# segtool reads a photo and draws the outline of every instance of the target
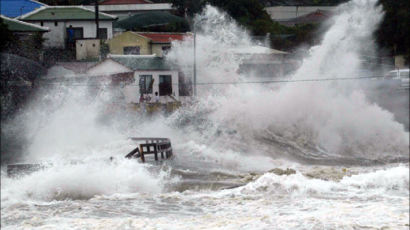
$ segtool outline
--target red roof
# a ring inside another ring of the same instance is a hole
[[[146,33],[141,32],[137,33],[145,37],[150,38],[153,42],[158,43],[170,43],[171,41],[178,40],[182,41],[186,35],[187,34],[175,33]]]
[[[316,23],[321,22],[331,17],[331,12],[323,10],[317,10],[317,11],[310,13],[306,15],[302,16],[296,18],[295,21],[299,23]]]
[[[148,0],[105,0],[101,2],[98,4],[103,5],[113,5],[130,4],[152,4],[152,2]]]

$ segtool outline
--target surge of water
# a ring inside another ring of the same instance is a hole
[[[294,157],[307,160],[334,160],[341,159],[346,161],[373,160],[388,161],[398,159],[407,159],[409,152],[409,133],[405,131],[403,125],[395,121],[393,114],[370,102],[362,90],[356,86],[355,82],[347,84],[336,81],[285,83],[277,91],[268,86],[248,84],[234,85],[214,84],[198,85],[200,104],[193,108],[194,112],[181,111],[181,117],[197,118],[201,121],[195,126],[206,138],[207,143],[216,142],[226,143],[227,138],[233,145],[242,144],[246,151],[252,154],[254,149],[247,147],[257,145],[260,151],[271,156]],[[304,59],[301,67],[289,78],[294,80],[338,78],[360,76],[362,66],[361,55],[372,50],[372,35],[383,15],[380,7],[375,5],[377,1],[360,0],[347,3],[339,7],[330,27],[320,44],[310,49],[309,56]],[[215,83],[238,81],[246,81],[247,77],[236,72],[242,59],[230,50],[234,47],[249,47],[254,45],[248,35],[232,22],[227,20],[227,16],[210,6],[196,19],[205,33],[197,32],[197,43],[198,82]],[[180,54],[192,51],[192,41],[187,41],[169,54],[168,58],[178,63],[187,63],[187,56]],[[269,145],[267,151],[261,145]]]
[[[29,162],[50,161],[54,166],[18,179],[2,178],[2,202],[19,202],[27,199],[40,200],[88,199],[100,195],[104,197],[124,193],[148,193],[155,194],[166,191],[167,182],[172,176],[165,170],[152,170],[150,166],[122,159],[124,155],[135,146],[126,138],[133,136],[155,136],[171,138],[176,157],[172,166],[192,170],[233,174],[237,178],[244,172],[265,171],[278,166],[299,166],[293,159],[310,161],[328,164],[342,164],[409,159],[409,135],[391,113],[368,101],[365,94],[353,84],[342,84],[336,81],[318,82],[283,83],[279,88],[261,84],[198,84],[198,100],[191,106],[185,107],[169,117],[146,118],[136,113],[118,111],[114,114],[106,113],[107,105],[112,104],[113,91],[103,88],[91,98],[85,85],[64,85],[55,87],[43,93],[13,123],[23,128],[27,145],[22,159]],[[299,80],[349,77],[359,75],[361,66],[360,55],[372,48],[368,43],[382,16],[381,8],[376,6],[376,0],[355,0],[340,7],[322,41],[318,46],[312,48],[299,69],[289,79]],[[243,57],[235,52],[239,48],[249,48],[255,45],[250,36],[224,13],[209,5],[196,19],[198,32],[196,36],[198,76],[198,83],[221,83],[244,81],[253,77],[237,73]],[[317,179],[308,179],[300,173],[289,176],[279,176],[267,173],[254,182],[234,190],[222,191],[214,196],[227,196],[227,207],[238,205],[232,197],[240,193],[245,194],[296,190],[303,194],[326,194],[335,191],[341,195],[346,188],[357,196],[355,189],[380,188],[384,191],[397,190],[400,194],[408,192],[408,177],[404,173],[409,167],[398,168],[344,178],[339,182],[330,182]],[[185,67],[192,65],[192,38],[175,45],[166,58]],[[196,195],[188,192],[188,199],[196,199]],[[169,194],[167,196],[180,198],[180,194]],[[202,200],[210,211],[212,205]],[[201,199],[208,196],[200,194]],[[187,75],[193,72],[187,69]],[[114,161],[108,161],[114,155]]]

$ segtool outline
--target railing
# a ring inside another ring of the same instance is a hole
[[[134,137],[129,139],[139,142],[144,142],[146,143],[141,143],[138,147],[133,150],[124,157],[129,158],[135,157],[136,158],[141,158],[141,162],[145,162],[145,156],[149,154],[153,154],[156,162],[157,161],[159,160],[158,155],[159,154],[161,155],[161,159],[166,159],[170,158],[173,154],[170,139],[166,138],[138,138]]]
[[[7,175],[11,177],[15,177],[21,175],[26,175],[32,173],[41,169],[45,168],[45,165],[37,164],[25,164],[22,163],[18,164],[11,164],[7,165]]]

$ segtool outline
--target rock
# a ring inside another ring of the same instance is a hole
[[[271,173],[273,173],[277,175],[287,175],[296,174],[296,171],[293,169],[288,168],[285,170],[279,168],[275,168],[268,171]]]

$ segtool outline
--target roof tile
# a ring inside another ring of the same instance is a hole
[[[169,70],[176,69],[176,65],[175,67],[172,63],[167,62],[164,58],[156,57],[138,57],[131,55],[112,55],[110,58],[115,61],[135,71],[148,70],[161,70],[165,71]]]
[[[20,21],[15,19],[8,18],[4,16],[1,16],[1,17],[3,21],[8,27],[9,30],[15,32],[47,32],[50,30],[46,27],[43,27],[33,24],[25,22]]]
[[[185,34],[177,33],[150,33],[138,32],[138,34],[151,39],[153,43],[169,43],[175,40],[177,40],[182,41],[186,35]]]
[[[21,19],[25,21],[29,21],[52,20],[95,20],[95,12],[80,6],[46,6],[48,7],[43,7],[39,9],[25,15],[21,16]],[[116,17],[111,15],[99,12],[99,20],[115,20]]]

